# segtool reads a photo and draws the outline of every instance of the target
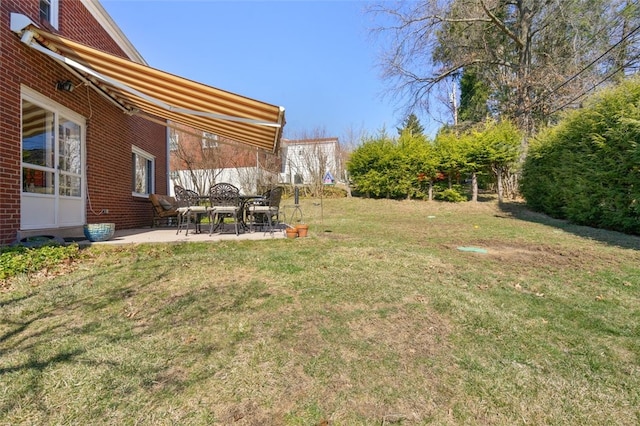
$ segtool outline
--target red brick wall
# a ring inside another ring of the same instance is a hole
[[[170,167],[172,171],[183,170],[189,169],[186,159],[192,164],[192,167],[196,169],[200,167],[225,168],[255,167],[256,163],[256,148],[246,145],[242,145],[224,138],[220,138],[220,142],[214,152],[215,160],[205,156],[202,147],[202,132],[182,125],[176,125],[176,131],[179,136],[179,141],[180,149],[178,155],[175,151],[170,153]],[[261,166],[275,173],[279,172],[281,166],[280,161],[280,156],[262,150],[258,150],[258,161]]]
[[[155,192],[166,193],[166,128],[141,118],[128,116],[87,86],[80,86],[78,79],[50,58],[21,43],[18,37],[10,31],[10,12],[27,15],[35,22],[39,23],[38,0],[1,0],[0,5],[0,103],[0,245],[14,241],[20,225],[21,125],[20,113],[21,107],[20,88],[22,84],[87,118],[86,140],[88,196],[86,217],[88,223],[103,222],[115,222],[117,230],[150,225],[152,217],[151,209],[148,199],[132,197],[131,159],[132,144],[156,156]],[[69,38],[126,57],[116,44],[78,0],[61,0],[59,32]],[[66,79],[73,80],[77,87],[72,93],[55,91],[55,82]],[[95,215],[103,209],[110,209],[107,216]]]

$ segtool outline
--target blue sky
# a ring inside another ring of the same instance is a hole
[[[285,107],[286,115],[285,138],[313,136],[318,132],[327,137],[339,137],[344,143],[350,132],[374,134],[384,126],[392,135],[403,119],[396,103],[382,96],[386,87],[380,76],[376,60],[379,50],[369,34],[371,16],[364,13],[366,1],[279,1],[153,0],[101,0],[102,4],[150,66],[215,87]],[[423,127],[429,123],[420,116]]]

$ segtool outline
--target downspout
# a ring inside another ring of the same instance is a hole
[[[172,189],[171,181],[170,158],[170,136],[171,129],[167,124],[166,131],[165,146],[166,156],[165,154],[166,169],[165,167],[166,172],[165,176],[166,182],[166,193],[173,196]]]

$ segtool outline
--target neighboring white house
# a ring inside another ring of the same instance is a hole
[[[325,177],[331,177],[335,179],[339,177],[338,165],[339,143],[338,138],[325,138],[294,140],[289,140],[282,138],[282,165],[281,182],[289,184],[314,184],[323,181]]]

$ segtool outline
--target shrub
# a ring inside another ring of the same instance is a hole
[[[343,198],[347,197],[347,192],[344,188],[337,186],[335,186],[325,185],[323,189],[323,197],[326,198]]]
[[[524,165],[521,191],[530,207],[554,217],[567,219],[578,224],[615,230],[628,233],[640,234],[640,166],[640,145],[640,79],[636,78],[622,83],[619,87],[602,92],[588,102],[586,107],[570,114],[557,126],[541,134],[537,141],[531,145],[528,157]]]
[[[434,198],[438,200],[450,202],[461,202],[468,201],[468,198],[464,195],[456,188],[448,188],[441,191],[436,192]]]
[[[4,280],[22,274],[31,274],[46,268],[52,268],[69,261],[78,256],[79,248],[76,244],[72,245],[47,244],[36,248],[32,248],[21,246],[0,247],[0,280]]]
[[[294,198],[295,188],[298,187],[299,191],[299,195],[301,198],[314,197],[319,197],[321,194],[313,194],[311,188],[307,185],[292,185],[288,184],[286,185],[282,185],[284,189],[283,194],[283,198],[286,199]],[[342,186],[334,185],[324,185],[322,189],[322,196],[325,198],[343,198],[347,197],[347,191]]]

